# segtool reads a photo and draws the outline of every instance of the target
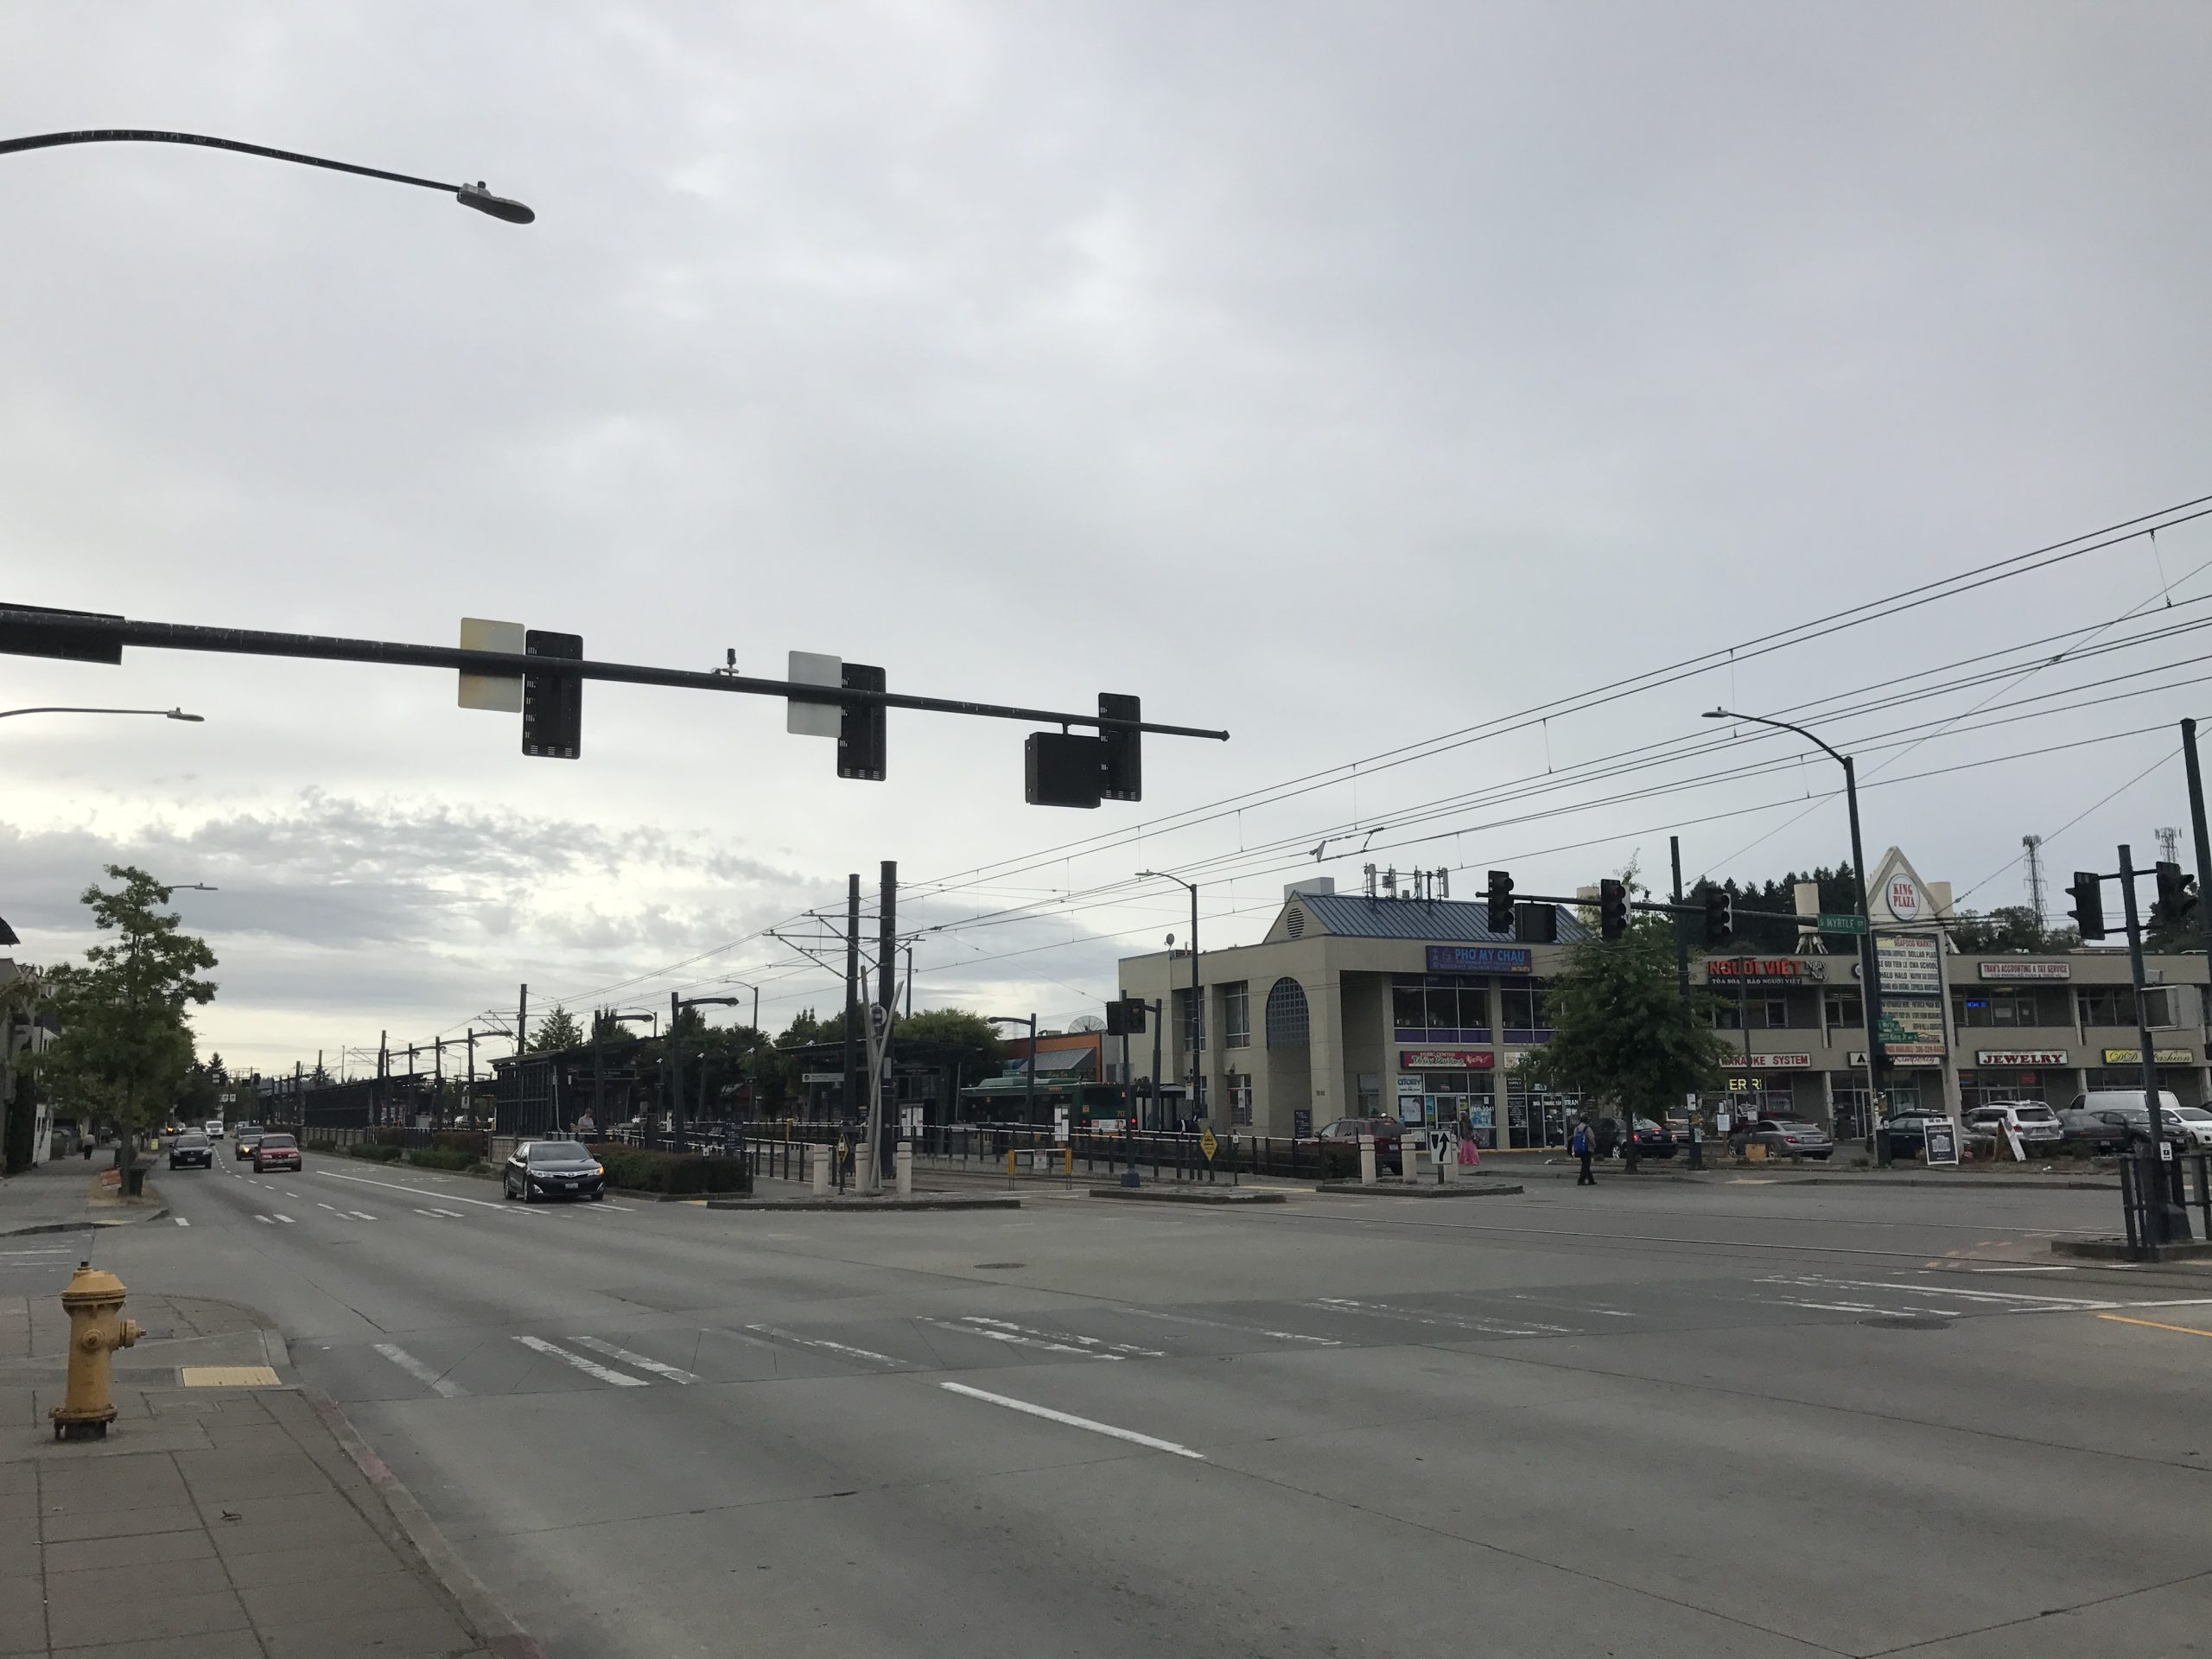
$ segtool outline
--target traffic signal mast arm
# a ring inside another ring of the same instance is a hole
[[[1114,717],[776,680],[718,671],[696,671],[609,662],[334,637],[132,620],[116,615],[0,607],[0,652],[118,664],[124,646],[455,670],[485,676],[564,677],[770,696],[849,708],[888,708],[1227,741],[1229,732]]]
[[[1626,905],[1629,910],[1701,918],[1706,912],[1702,903],[1677,904],[1656,900],[1632,900]],[[1598,902],[1594,897],[1515,893],[1516,901],[1587,908]],[[1738,907],[1733,910],[1734,917],[1806,924],[1810,918],[1796,912],[1773,912]]]

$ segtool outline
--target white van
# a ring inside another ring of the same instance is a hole
[[[2116,1110],[2147,1116],[2145,1090],[2133,1089],[2093,1090],[2076,1096],[2067,1109],[2070,1111],[2093,1111]],[[2174,1111],[2180,1103],[2171,1090],[2159,1090],[2159,1103],[2162,1112]]]

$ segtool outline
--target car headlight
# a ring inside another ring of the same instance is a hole
[[[605,1173],[603,1166],[594,1163],[587,1173],[593,1176],[603,1176]]]

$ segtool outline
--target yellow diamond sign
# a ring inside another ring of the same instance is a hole
[[[1216,1155],[1218,1141],[1209,1125],[1201,1129],[1199,1143],[1205,1158],[1211,1162]]]

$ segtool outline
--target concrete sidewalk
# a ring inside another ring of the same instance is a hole
[[[55,1442],[46,1412],[62,1395],[66,1323],[56,1301],[0,1298],[0,1655],[71,1656],[71,1659],[268,1659],[415,1656],[516,1659],[542,1652],[501,1613],[334,1404],[290,1382],[283,1343],[245,1309],[191,1299],[134,1298],[124,1312],[149,1327],[146,1339],[118,1355],[117,1420],[104,1441]]]
[[[72,1230],[81,1226],[110,1226],[160,1218],[168,1213],[153,1183],[160,1154],[142,1154],[148,1173],[143,1198],[134,1200],[121,1196],[117,1184],[102,1179],[103,1173],[113,1176],[112,1151],[106,1148],[88,1161],[80,1158],[52,1160],[0,1181],[0,1236]]]

